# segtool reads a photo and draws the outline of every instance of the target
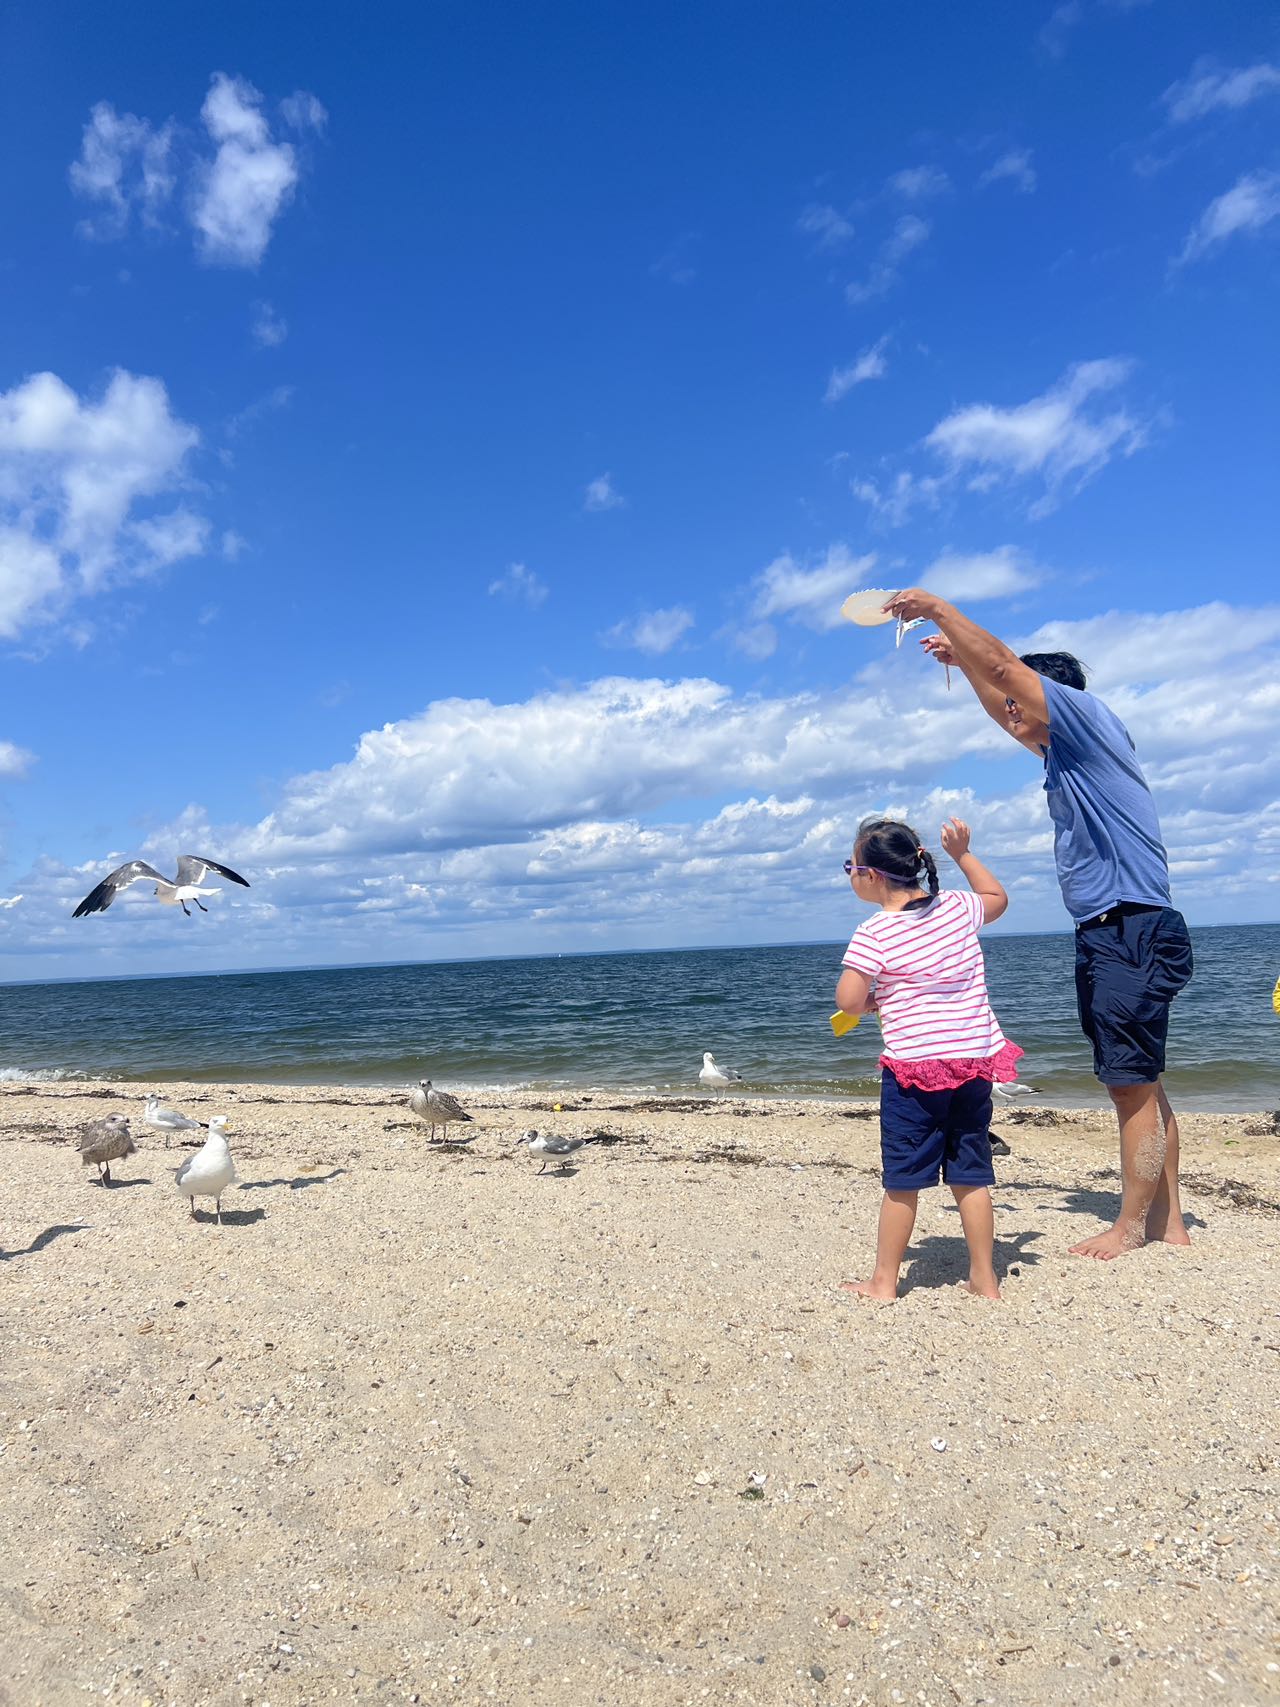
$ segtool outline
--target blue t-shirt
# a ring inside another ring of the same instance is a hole
[[[1167,859],[1153,799],[1137,760],[1133,740],[1117,716],[1097,696],[1045,679],[1044,686],[1049,715],[1050,741],[1045,760],[1045,789],[1055,832],[1055,859],[1064,903],[1075,921],[1089,919],[1121,901],[1163,906],[1171,905]]]

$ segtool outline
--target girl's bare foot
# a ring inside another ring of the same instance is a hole
[[[896,1302],[896,1283],[880,1281],[873,1276],[870,1280],[862,1281],[847,1280],[841,1283],[842,1289],[850,1291],[862,1297],[881,1302]]]
[[[991,1301],[1002,1302],[1002,1296],[998,1283],[993,1275],[988,1279],[976,1279],[971,1276],[967,1282],[957,1283],[961,1289],[976,1297]]]
[[[1161,1242],[1179,1246],[1190,1246],[1191,1241],[1184,1222],[1180,1216],[1173,1218],[1166,1216],[1158,1217],[1154,1214],[1148,1217],[1145,1229],[1145,1236],[1148,1243]]]
[[[1117,1222],[1114,1226],[1103,1233],[1084,1240],[1070,1248],[1071,1253],[1103,1261],[1109,1261],[1143,1247],[1146,1241],[1145,1235],[1134,1228]]]

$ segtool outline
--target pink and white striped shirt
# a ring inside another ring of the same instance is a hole
[[[884,1037],[887,1060],[984,1059],[998,1054],[1007,1045],[987,997],[983,956],[977,933],[984,917],[982,900],[970,891],[942,891],[929,907],[895,912],[880,910],[858,927],[843,958],[843,965],[872,978]]]

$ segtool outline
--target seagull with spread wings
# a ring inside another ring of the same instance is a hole
[[[178,858],[176,877],[169,879],[142,860],[133,860],[115,869],[84,898],[74,911],[73,917],[78,918],[106,910],[120,892],[136,882],[149,880],[155,883],[154,895],[161,903],[169,906],[180,905],[187,916],[191,916],[186,902],[193,901],[201,911],[208,911],[199,896],[218,893],[214,886],[202,886],[205,878],[213,874],[238,885],[249,887],[248,881],[228,867],[201,856],[183,855]]]

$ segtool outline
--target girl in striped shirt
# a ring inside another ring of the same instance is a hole
[[[990,1144],[992,1082],[1013,1080],[1021,1048],[1005,1039],[987,998],[979,928],[1004,914],[1009,901],[1003,887],[969,849],[970,829],[955,817],[941,829],[942,847],[961,869],[969,889],[940,891],[936,865],[910,825],[875,817],[860,824],[853,859],[844,864],[856,896],[880,909],[856,930],[845,955],[835,1002],[846,1013],[878,1011],[884,1038],[881,1090],[881,1138],[884,1188],[875,1268],[870,1280],[844,1283],[857,1294],[881,1301],[895,1300],[900,1269],[914,1225],[920,1189],[945,1181],[955,1196],[970,1255],[968,1291],[987,1299],[1000,1299],[993,1263],[993,1215],[989,1186],[994,1183]]]

